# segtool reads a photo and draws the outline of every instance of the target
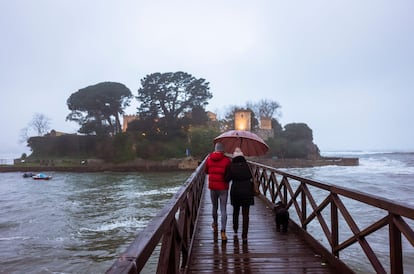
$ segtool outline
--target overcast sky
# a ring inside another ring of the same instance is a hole
[[[206,108],[222,117],[231,105],[243,106],[247,103],[268,99],[276,101],[282,106],[280,121],[282,125],[295,122],[305,122],[313,131],[314,141],[322,151],[333,150],[414,150],[414,13],[414,0],[282,1],[275,0],[235,1],[212,0],[199,1],[77,0],[0,0],[0,124],[1,128],[0,155],[18,156],[29,151],[24,144],[18,142],[21,129],[25,128],[35,113],[42,113],[51,119],[51,129],[75,133],[80,126],[64,120],[69,111],[65,102],[71,94],[84,87],[106,81],[122,82],[136,95],[142,78],[151,73],[184,71],[209,82],[213,97]],[[133,115],[136,111],[136,106],[131,106],[126,112]]]

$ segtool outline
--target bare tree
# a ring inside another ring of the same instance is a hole
[[[50,127],[50,118],[49,118],[43,114],[39,113],[35,113],[32,118],[32,119],[25,128],[21,129],[20,134],[19,142],[23,143],[27,141],[32,133],[37,134],[37,136],[41,136],[45,134],[49,131]]]
[[[29,128],[33,129],[37,134],[37,136],[41,136],[45,134],[49,131],[50,127],[50,118],[47,117],[43,114],[39,113],[35,113],[30,123],[29,124]]]
[[[273,101],[269,99],[263,99],[257,103],[248,103],[248,107],[252,109],[259,117],[267,118],[271,118],[275,116],[279,117],[280,115],[279,110],[281,107],[279,103],[275,101]]]
[[[278,102],[269,100],[268,99],[264,99],[259,102],[260,106],[259,113],[260,117],[271,118],[275,115],[277,116],[281,115],[279,113],[279,109],[281,108],[280,104]]]
[[[26,128],[21,129],[19,138],[19,142],[22,143],[26,143],[29,138],[29,131],[28,127],[24,127]]]

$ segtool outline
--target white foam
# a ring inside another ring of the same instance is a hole
[[[321,156],[328,157],[344,157],[348,156],[351,157],[355,157],[365,155],[381,154],[388,153],[392,153],[392,151],[383,150],[381,151],[361,150],[345,150],[343,151],[326,151],[320,152]]]
[[[11,237],[4,237],[0,238],[0,241],[7,241],[22,240],[26,240],[30,238],[31,237],[23,236],[15,236]]]
[[[363,171],[371,173],[383,173],[403,175],[409,175],[414,174],[414,166],[409,166],[405,163],[399,160],[392,159],[385,157],[370,157],[368,158],[364,158],[360,159],[359,169],[363,169]]]
[[[178,190],[181,187],[174,187],[172,188],[166,188],[156,189],[145,191],[136,192],[135,195],[139,197],[144,196],[156,196],[162,194],[175,194]]]
[[[116,220],[110,222],[104,223],[96,227],[82,228],[81,227],[80,231],[84,231],[101,232],[109,231],[121,228],[144,228],[148,224],[149,220],[142,220],[135,218],[131,217],[126,219]]]

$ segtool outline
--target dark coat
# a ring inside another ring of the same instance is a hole
[[[236,206],[245,206],[254,204],[254,193],[253,188],[252,175],[248,164],[243,156],[238,156],[232,159],[232,163],[227,167],[225,175],[225,181],[232,181],[230,192],[230,197],[231,205]]]

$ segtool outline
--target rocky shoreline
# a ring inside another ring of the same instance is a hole
[[[180,171],[190,171],[195,169],[200,163],[200,159],[189,158],[177,159],[172,159],[161,161],[155,161],[140,159],[135,160],[131,162],[122,164],[110,164],[96,159],[87,160],[85,164],[65,166],[60,165],[54,162],[48,162],[47,164],[37,165],[28,164],[8,165],[0,165],[0,172],[47,172],[51,171],[64,172],[102,172],[106,171],[119,172],[157,172]],[[359,158],[342,158],[325,157],[313,160],[303,159],[265,159],[259,158],[250,160],[277,168],[301,168],[331,165],[350,166],[355,166],[359,165]]]

